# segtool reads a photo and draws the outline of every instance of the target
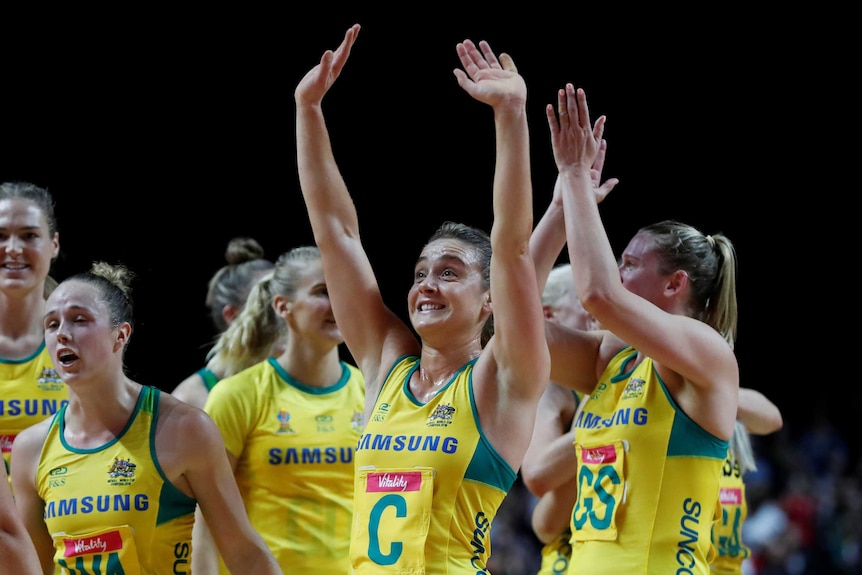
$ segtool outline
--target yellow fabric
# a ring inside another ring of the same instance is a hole
[[[648,358],[633,367],[638,352],[627,347],[615,356],[605,370],[576,422],[575,445],[578,461],[578,497],[572,515],[572,553],[568,575],[642,574],[669,573],[707,575],[714,552],[710,537],[712,524],[718,513],[719,477],[729,443],[710,434],[685,415],[674,402]]]
[[[723,465],[720,483],[720,492],[721,512],[719,518],[713,525],[713,543],[717,551],[717,555],[711,567],[713,575],[743,575],[742,563],[751,555],[750,548],[742,542],[742,527],[747,516],[748,510],[743,475],[738,465],[730,456]]]
[[[354,486],[354,450],[363,426],[364,398],[364,377],[355,366],[342,363],[342,375],[338,382],[323,388],[309,387],[294,379],[271,358],[219,382],[209,394],[205,408],[220,429],[228,451],[238,459],[235,474],[251,523],[260,534],[286,573],[347,573]],[[228,572],[222,562],[222,573]]]
[[[56,372],[44,341],[39,349],[29,357],[21,360],[11,360],[0,358],[0,445],[8,473],[12,444],[15,438],[20,431],[53,415],[64,405],[68,403],[68,389]]]
[[[395,363],[383,385],[356,453],[357,479],[355,497],[355,511],[350,554],[353,573],[455,575],[485,573],[489,556],[491,524],[506,494],[514,482],[516,474],[491,446],[481,431],[473,397],[471,376],[474,362],[469,362],[427,403],[419,402],[409,390],[408,381],[419,365],[418,357],[408,355]]]
[[[160,391],[151,387],[144,387],[128,424],[117,438],[98,448],[78,449],[68,445],[63,436],[65,407],[57,413],[49,430],[37,468],[36,483],[39,495],[45,502],[45,522],[55,541],[55,565],[71,573],[120,573],[144,575],[170,575],[189,572],[191,553],[191,537],[196,502],[179,491],[165,479],[154,455],[154,432]]]

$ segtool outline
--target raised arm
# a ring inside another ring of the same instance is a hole
[[[458,83],[469,95],[493,108],[496,138],[496,163],[493,187],[493,209],[491,273],[491,302],[493,307],[495,334],[484,349],[474,371],[474,388],[481,422],[492,442],[515,468],[519,467],[532,430],[532,418],[522,417],[526,413],[533,413],[549,376],[549,355],[544,337],[544,320],[534,265],[529,249],[532,226],[532,195],[528,128],[526,114],[526,85],[510,56],[504,53],[498,59],[486,41],[477,46],[469,39],[455,47],[463,68],[454,70]]]
[[[619,267],[601,220],[591,185],[590,170],[602,138],[604,123],[603,116],[591,127],[585,92],[568,84],[559,92],[557,104],[559,119],[550,105],[547,112],[555,158],[561,179],[568,247],[577,290],[585,307],[602,326],[656,362],[656,367],[675,399],[689,416],[719,437],[729,438],[732,433],[734,421],[725,407],[737,403],[739,367],[732,349],[719,332],[707,323],[685,313],[680,303],[670,304],[664,294],[638,294],[624,286]],[[681,287],[688,276],[683,272],[673,276]],[[610,351],[607,345],[599,362],[606,362]],[[673,309],[659,307],[657,301],[677,306]]]
[[[322,109],[322,100],[341,73],[361,28],[356,24],[347,30],[343,40],[335,51],[326,50],[319,63],[304,76],[295,90],[296,118],[296,139],[299,180],[316,244],[320,250],[330,299],[334,315],[350,352],[365,376],[368,395],[373,400],[392,361],[402,353],[418,353],[419,345],[406,325],[385,306],[376,278],[360,239],[358,218],[355,206],[334,158],[329,135]]]
[[[533,232],[530,242],[530,249],[536,268],[536,272],[540,293],[544,288],[545,283],[549,274],[566,243],[566,236],[561,189],[559,174],[555,181],[552,199]],[[612,191],[619,181],[617,178],[610,178],[602,184],[601,180],[607,149],[607,141],[602,139],[590,171],[592,184],[598,204]]]

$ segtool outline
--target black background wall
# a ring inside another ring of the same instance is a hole
[[[230,237],[249,234],[263,243],[269,257],[312,240],[295,170],[293,87],[327,48],[336,48],[350,23],[364,25],[344,73],[324,102],[336,155],[359,210],[366,245],[388,301],[396,311],[404,310],[414,260],[426,238],[446,218],[490,228],[494,138],[492,113],[458,88],[452,69],[459,65],[454,45],[465,38],[488,40],[496,51],[509,51],[528,83],[536,216],[550,200],[555,171],[543,108],[566,81],[586,89],[593,116],[607,113],[609,150],[605,173],[622,181],[601,209],[617,252],[641,224],[676,217],[711,233],[724,232],[735,242],[739,257],[739,354],[743,384],[766,391],[784,410],[789,423],[806,419],[817,391],[815,365],[823,359],[815,336],[798,332],[816,326],[818,311],[804,311],[813,262],[802,242],[813,218],[818,172],[808,153],[825,145],[804,134],[825,110],[808,105],[805,89],[812,79],[811,42],[804,26],[777,23],[771,16],[660,11],[635,13],[547,3],[505,11],[498,7],[427,4],[392,11],[307,6],[301,11],[238,11],[54,14],[34,19],[12,16],[4,18],[2,95],[0,99],[0,180],[29,180],[49,188],[56,198],[63,254],[54,272],[60,279],[98,259],[124,262],[137,272],[137,329],[127,354],[128,372],[140,381],[168,390],[201,364],[213,333],[203,304],[208,279],[224,262],[223,251]],[[859,394],[833,408],[837,422],[859,409]]]

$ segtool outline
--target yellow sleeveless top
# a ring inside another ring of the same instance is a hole
[[[363,426],[364,400],[364,379],[357,367],[342,362],[342,376],[332,385],[320,388],[304,385],[285,371],[273,357],[218,382],[209,394],[205,408],[219,428],[228,451],[238,459],[235,474],[251,523],[263,538],[285,573],[349,573],[348,554],[353,503],[354,450]],[[222,562],[221,573],[229,573]]]
[[[751,556],[750,548],[745,545],[742,540],[742,529],[748,510],[743,475],[738,464],[733,458],[728,457],[723,466],[720,481],[720,494],[721,512],[718,519],[713,526],[713,543],[717,550],[717,556],[711,566],[713,575],[743,575],[742,565],[744,561]]]
[[[353,574],[433,574],[438,575],[487,574],[486,566],[490,553],[490,533],[492,522],[506,494],[516,480],[516,473],[494,449],[482,433],[473,396],[471,375],[475,360],[464,365],[430,402],[422,403],[413,396],[408,385],[412,373],[419,368],[419,357],[406,355],[398,360],[387,375],[357,448],[354,515],[350,553]]]
[[[51,357],[43,341],[38,350],[29,357],[19,360],[11,360],[0,358],[0,444],[8,473],[12,443],[20,431],[53,415],[68,402],[68,389],[55,371]]]
[[[144,385],[126,428],[113,440],[97,448],[80,449],[69,446],[63,437],[65,406],[54,416],[37,466],[36,488],[45,505],[45,522],[55,544],[55,563],[61,573],[123,573],[127,575],[171,575],[190,572],[191,538],[196,501],[186,496],[166,480],[156,457],[154,438],[160,390]]]
[[[637,358],[637,351],[627,346],[610,361],[576,422],[575,447],[578,464],[578,497],[572,515],[572,554],[568,575],[640,574],[671,573],[682,575],[707,575],[715,551],[711,544],[711,528],[719,510],[719,480],[722,465],[727,455],[728,442],[717,438],[694,422],[677,406],[655,370],[651,358],[646,358],[633,369],[629,365]]]

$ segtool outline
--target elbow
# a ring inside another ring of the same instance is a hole
[[[521,473],[522,482],[527,489],[536,497],[541,497],[551,490],[553,487],[544,475],[538,472],[538,470],[535,470],[522,466]]]
[[[591,287],[579,293],[581,303],[584,309],[594,318],[601,323],[600,318],[609,316],[608,314],[619,308],[619,304],[612,296],[612,292],[608,290],[597,287],[595,288]]]
[[[764,433],[773,433],[778,431],[783,428],[783,418],[780,412],[776,411],[776,412],[770,420],[769,423],[769,429]]]

